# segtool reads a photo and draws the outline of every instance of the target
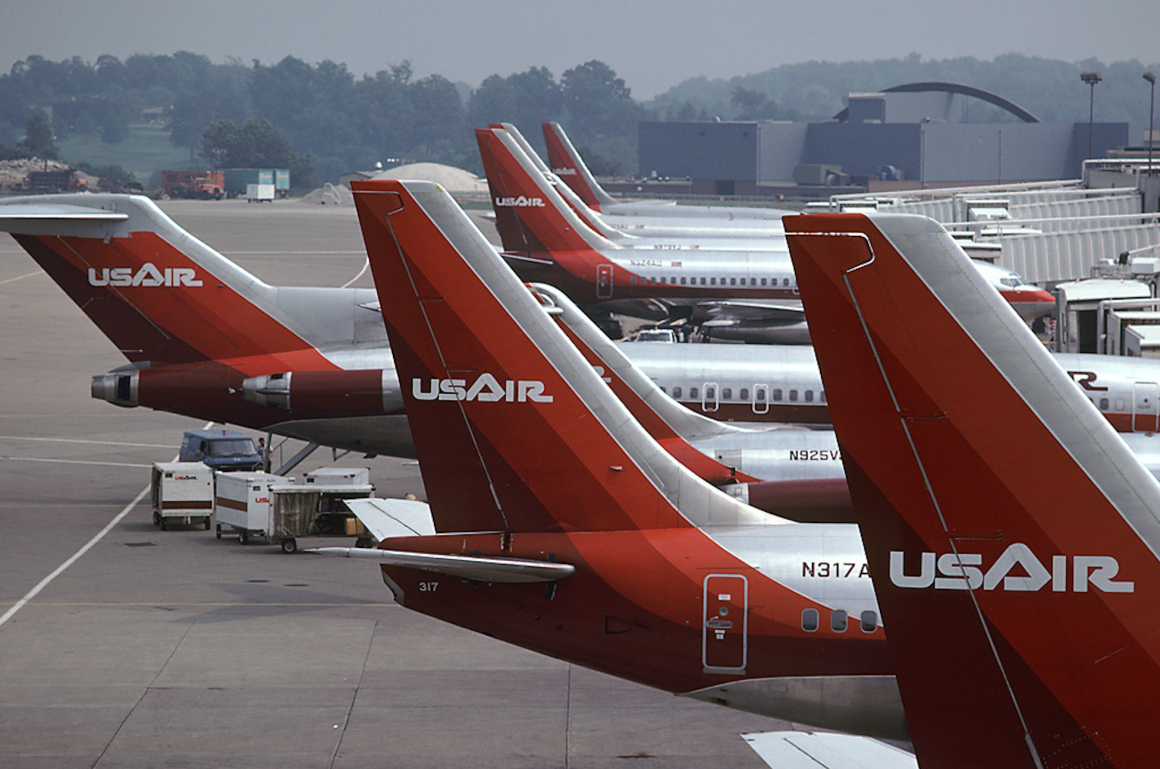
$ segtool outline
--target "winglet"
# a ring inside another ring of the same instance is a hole
[[[1012,310],[982,278],[942,228],[926,218],[907,216],[816,215],[783,220],[880,605],[917,754],[923,766],[1143,766],[1155,759],[1151,733],[1159,713],[1153,694],[1160,685],[1160,651],[1154,639],[1160,623],[1160,488]]]

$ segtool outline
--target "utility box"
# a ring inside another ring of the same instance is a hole
[[[214,506],[214,474],[212,469],[200,462],[168,462],[154,464],[152,469],[151,494],[153,513],[153,524],[165,531],[170,523],[201,524],[208,530]]]

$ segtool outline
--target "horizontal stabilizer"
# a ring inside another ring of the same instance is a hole
[[[555,262],[549,259],[543,259],[510,252],[502,252],[501,254],[504,259],[511,264],[516,265],[520,264],[529,265],[552,266]]]
[[[571,576],[575,571],[573,565],[525,559],[432,554],[391,550],[356,548],[316,548],[302,551],[311,554],[373,560],[383,564],[426,571],[479,582],[506,583],[524,583],[549,582]]]
[[[732,322],[738,320],[781,322],[800,322],[806,319],[800,303],[775,303],[728,301],[702,303],[700,310],[710,318],[705,324],[711,325],[718,322]]]
[[[78,234],[78,227],[113,224],[127,220],[129,216],[125,213],[84,206],[38,202],[27,202],[0,206],[0,231],[16,234],[42,236],[61,236]]]
[[[771,769],[919,769],[913,754],[871,738],[833,733],[787,732],[767,732],[742,734],[746,742]]]
[[[432,535],[436,534],[429,506],[426,502],[413,500],[366,498],[345,500],[346,505],[377,541],[395,537]]]

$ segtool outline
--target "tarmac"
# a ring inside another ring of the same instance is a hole
[[[147,489],[152,462],[173,460],[183,430],[205,426],[196,420],[144,409],[122,409],[89,397],[89,377],[126,363],[114,347],[8,235],[0,234],[0,523],[0,766],[10,769],[41,767],[530,767],[764,767],[739,734],[789,728],[788,724],[673,696],[546,657],[408,611],[394,604],[373,563],[285,554],[276,546],[249,544],[196,527],[153,527]],[[174,201],[160,204],[181,226],[271,284],[372,286],[354,207],[312,206],[288,199],[270,204]],[[424,495],[415,462],[317,451],[295,474],[323,465],[367,466],[379,496]],[[275,450],[274,465],[303,445],[291,441]],[[344,540],[317,539],[299,545],[349,544]]]

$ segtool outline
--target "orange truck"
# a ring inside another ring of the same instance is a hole
[[[171,198],[212,199],[219,200],[224,196],[225,179],[223,171],[162,170],[162,193]]]

